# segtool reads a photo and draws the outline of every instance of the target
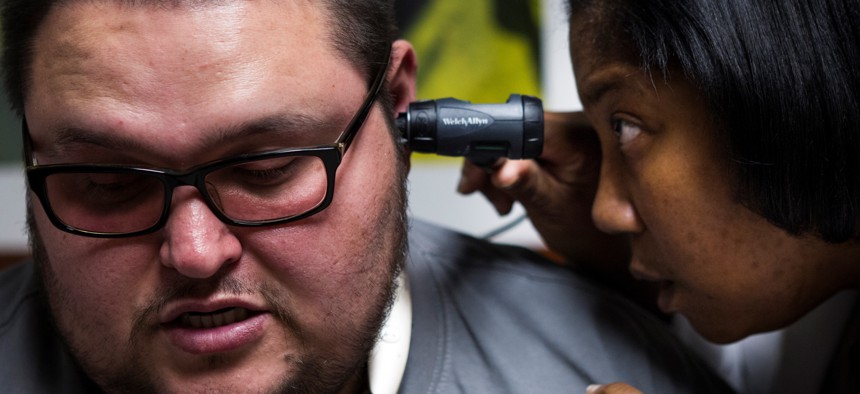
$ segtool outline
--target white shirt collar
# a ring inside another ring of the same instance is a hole
[[[380,332],[378,341],[372,351],[368,363],[368,375],[371,394],[393,394],[398,391],[406,366],[411,338],[412,314],[411,294],[407,274],[403,270],[397,279],[398,283],[394,301],[389,314]]]

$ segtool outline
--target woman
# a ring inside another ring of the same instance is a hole
[[[601,272],[613,272],[619,263],[626,265],[633,277],[658,285],[657,305],[664,313],[680,312],[704,338],[720,343],[736,341],[750,335],[787,326],[841,290],[860,287],[860,227],[860,43],[860,2],[849,0],[786,0],[775,2],[748,0],[571,0],[571,54],[583,109],[599,140],[599,152],[588,149],[584,128],[549,136],[544,157],[535,163],[504,162],[490,177],[467,165],[460,191],[482,190],[501,212],[520,199],[549,246],[576,263]],[[860,348],[856,338],[860,311],[857,307],[823,378],[822,392],[859,392]]]

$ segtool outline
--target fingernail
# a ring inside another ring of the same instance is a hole
[[[586,387],[586,394],[592,393],[596,393],[600,390],[602,389],[602,385],[597,384],[593,384]]]
[[[516,183],[516,179],[508,178],[500,178],[498,187],[502,189],[507,190],[512,189]]]
[[[502,189],[511,189],[515,185],[518,180],[515,174],[507,174],[507,172],[500,172],[496,178],[498,183],[498,187]]]

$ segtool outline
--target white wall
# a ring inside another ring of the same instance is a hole
[[[577,111],[582,109],[582,105],[579,99],[573,76],[568,46],[569,42],[568,35],[568,29],[567,12],[563,4],[565,0],[543,0],[543,13],[542,17],[544,22],[541,32],[543,36],[542,43],[542,62],[543,68],[541,78],[544,104],[545,110],[556,111]]]
[[[22,254],[26,251],[25,203],[24,180],[20,166],[6,164],[8,165],[0,165],[0,253]]]

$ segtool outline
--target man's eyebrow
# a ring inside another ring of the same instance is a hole
[[[223,144],[247,139],[255,136],[271,134],[279,135],[283,138],[297,137],[318,132],[332,131],[343,126],[337,120],[305,115],[289,114],[291,115],[274,115],[230,125],[218,126],[208,131],[201,142],[203,146],[219,146]],[[55,131],[56,146],[87,145],[97,146],[113,150],[134,151],[141,151],[146,149],[146,145],[138,140],[121,136],[108,132],[101,132],[79,127],[64,127]],[[337,135],[333,134],[330,140],[334,141]]]
[[[307,114],[293,114],[286,115],[274,115],[238,123],[233,125],[219,126],[207,133],[203,143],[207,146],[215,146],[260,135],[280,134],[283,138],[305,136],[315,133],[330,131],[338,131],[346,124],[334,119],[319,117]],[[337,135],[333,135],[330,142],[334,142]]]
[[[143,149],[143,145],[137,141],[110,133],[101,132],[79,127],[63,127],[54,131],[55,139],[54,144],[59,147],[78,145],[92,145],[115,150],[130,151],[139,151]]]

